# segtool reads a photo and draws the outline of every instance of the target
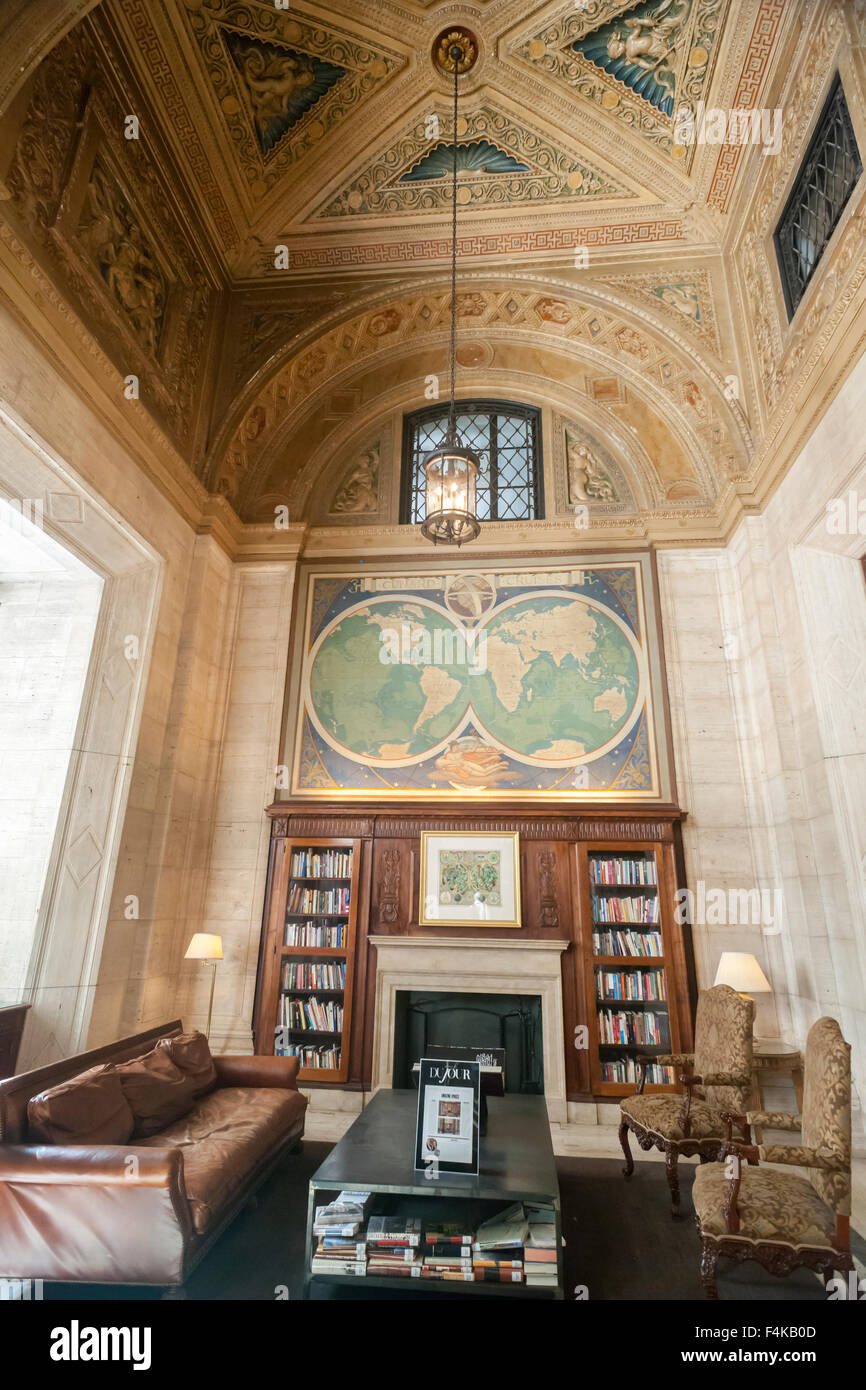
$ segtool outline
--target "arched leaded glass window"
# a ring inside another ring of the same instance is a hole
[[[480,521],[518,521],[543,517],[543,503],[540,410],[526,405],[496,400],[457,401],[457,428],[464,443],[478,454],[482,467],[477,486],[477,515]],[[424,520],[426,504],[424,458],[443,443],[448,421],[448,404],[437,403],[404,417],[401,506],[400,515],[402,523],[416,523]]]

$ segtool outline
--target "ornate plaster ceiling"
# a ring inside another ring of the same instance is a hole
[[[771,231],[832,71],[841,66],[858,130],[864,133],[862,0],[332,0],[111,0],[47,0],[28,50],[20,4],[15,0],[12,53],[25,84],[0,122],[0,242],[22,265],[30,255],[41,301],[56,293],[96,338],[116,370],[140,375],[142,402],[204,485],[254,522],[288,497],[295,519],[352,522],[358,490],[379,520],[394,520],[395,420],[420,402],[425,374],[444,370],[447,350],[451,80],[433,61],[434,41],[445,27],[464,24],[474,35],[478,59],[461,80],[458,130],[460,389],[521,395],[544,406],[562,458],[566,427],[593,441],[619,491],[610,524],[628,507],[649,528],[668,523],[709,536],[755,494],[761,468],[779,468],[771,443],[823,345],[843,334],[862,297],[865,208],[852,205],[814,290],[789,326],[774,278]],[[704,105],[750,110],[778,101],[786,107],[781,151],[773,161],[735,144],[677,144],[674,121]],[[116,238],[136,245],[132,277],[111,259]],[[125,142],[122,123],[132,111],[141,125],[140,143]],[[16,87],[0,52],[0,95]]]
[[[452,137],[449,80],[432,62],[432,42],[446,21],[464,19],[478,37],[478,62],[461,81],[460,196],[465,226],[496,255],[504,230],[521,237],[515,248],[544,254],[574,247],[585,227],[590,247],[640,251],[671,238],[704,244],[718,226],[683,213],[706,203],[720,157],[717,149],[674,143],[674,114],[738,89],[747,71],[753,101],[765,82],[782,21],[784,0],[563,0],[552,5],[506,0],[455,5],[338,0],[326,5],[301,1],[286,9],[258,0],[108,0],[100,13],[115,29],[158,118],[214,222],[216,245],[233,276],[243,278],[273,271],[273,245],[286,244],[290,254],[285,278],[325,270],[423,265],[440,260],[439,233],[447,224],[447,176],[442,153]]]

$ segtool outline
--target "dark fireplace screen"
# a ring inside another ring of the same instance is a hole
[[[428,1054],[429,1047],[505,1048],[506,1091],[543,1095],[543,1053],[541,999],[540,995],[531,995],[398,991],[396,996],[394,1062],[392,1084],[398,1088],[411,1088],[413,1063]]]

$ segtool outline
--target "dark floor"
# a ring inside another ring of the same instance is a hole
[[[693,1218],[690,1193],[695,1164],[681,1164],[682,1218],[671,1219],[664,1165],[638,1159],[632,1180],[624,1180],[619,1162],[597,1159],[557,1158],[566,1249],[566,1297],[574,1298],[576,1286],[585,1286],[589,1300],[704,1300],[699,1280],[699,1241]],[[186,1297],[198,1300],[267,1300],[301,1297],[308,1179],[333,1146],[306,1141],[301,1155],[291,1156],[260,1190],[257,1209],[243,1211],[186,1283]],[[753,1263],[735,1265],[719,1262],[719,1286],[721,1299],[826,1301],[821,1283],[813,1274],[802,1270],[785,1279],[775,1279]],[[52,1285],[45,1288],[45,1299],[160,1298],[160,1291],[89,1285]],[[402,1290],[337,1289],[317,1287],[316,1298],[416,1298],[428,1296]],[[855,1234],[852,1245],[858,1258],[866,1260],[866,1244]],[[449,1290],[448,1299],[461,1296]]]

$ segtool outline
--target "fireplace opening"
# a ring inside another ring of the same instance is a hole
[[[393,1087],[408,1088],[412,1086],[412,1065],[426,1055],[429,1047],[505,1048],[505,1091],[532,1094],[544,1094],[542,1011],[540,995],[430,992],[397,990],[395,1005]]]

